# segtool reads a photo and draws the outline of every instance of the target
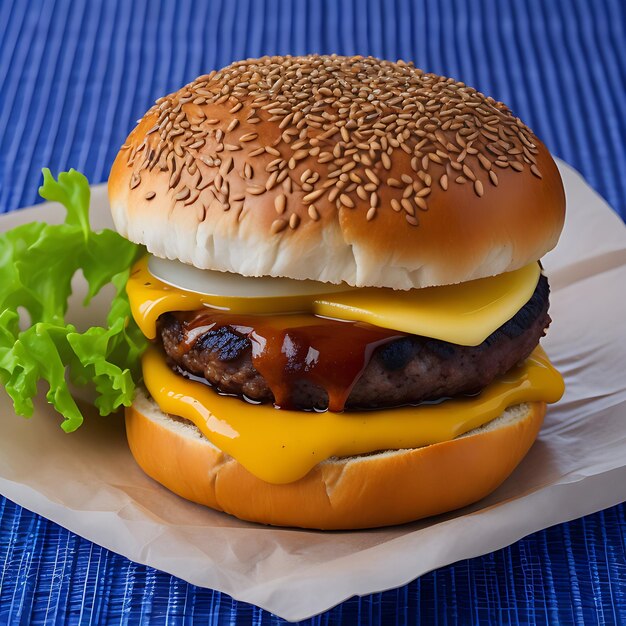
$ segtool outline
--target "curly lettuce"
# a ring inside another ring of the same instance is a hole
[[[91,231],[89,219],[90,188],[86,176],[74,170],[60,173],[56,181],[48,169],[43,169],[44,181],[38,192],[44,199],[62,204],[67,211],[65,223],[56,225],[35,222],[19,226],[0,235],[0,380],[12,400],[17,414],[27,417],[33,415],[33,403],[39,380],[48,385],[47,400],[64,418],[61,425],[66,432],[73,432],[83,423],[83,416],[71,393],[70,384],[80,387],[94,385],[96,393],[95,403],[101,415],[108,415],[120,407],[131,405],[135,387],[140,378],[140,357],[148,343],[132,318],[125,288],[132,264],[146,252],[143,248],[128,241],[112,230]],[[73,275],[81,270],[89,286],[84,306],[106,285],[111,283],[116,291],[104,327],[94,326],[82,333],[65,320]],[[20,311],[26,311],[30,319],[28,328],[20,328]]]

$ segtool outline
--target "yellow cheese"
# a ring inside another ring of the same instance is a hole
[[[265,298],[259,297],[228,297],[203,294],[183,290],[160,281],[149,272],[147,258],[139,261],[131,274],[127,287],[133,315],[144,334],[152,340],[156,334],[156,321],[160,314],[171,311],[186,311],[210,307],[235,313],[262,314],[301,312],[344,320],[361,321],[393,330],[430,337],[461,345],[473,346],[481,343],[495,330],[515,315],[532,296],[540,276],[539,263],[532,263],[518,270],[492,277],[455,285],[401,291],[379,288],[366,288],[328,294]]]
[[[365,322],[374,325],[412,334],[435,338],[459,345],[476,346],[483,342],[490,334],[515,315],[531,298],[539,280],[540,270],[538,263],[531,263],[521,269],[491,277],[453,285],[401,291],[369,288],[322,296],[315,301],[313,309],[315,314],[334,318]]]
[[[235,459],[254,475],[267,482],[280,484],[296,481],[304,476],[317,464],[331,457],[343,457],[383,450],[414,448],[452,439],[484,424],[501,414],[508,406],[531,401],[556,402],[563,395],[564,385],[561,376],[552,366],[542,349],[538,347],[524,364],[512,370],[475,396],[449,400],[436,404],[371,411],[325,413],[279,410],[270,405],[250,405],[239,399],[220,395],[213,389],[175,374],[166,364],[163,354],[157,348],[150,348],[143,357],[143,374],[146,388],[164,412],[185,418],[193,422],[211,443]]]

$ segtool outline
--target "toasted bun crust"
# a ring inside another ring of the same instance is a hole
[[[206,269],[229,271],[248,276],[273,276],[404,289],[462,282],[515,269],[539,258],[556,244],[564,222],[564,190],[556,165],[544,145],[506,106],[454,80],[425,73],[409,64],[359,57],[311,56],[307,57],[273,57],[239,62],[203,77],[156,102],[132,132],[115,160],[109,181],[111,207],[117,230],[129,239],[146,245],[151,253]]]
[[[322,529],[356,529],[399,524],[449,511],[478,501],[496,489],[509,475],[526,454],[534,441],[542,423],[546,405],[539,402],[516,405],[483,427],[451,441],[415,449],[383,452],[369,455],[329,460],[319,464],[304,478],[294,483],[279,485],[267,483],[254,476],[233,459],[215,447],[192,424],[167,417],[144,392],[139,392],[132,407],[126,409],[126,427],[129,446],[137,462],[149,476],[184,498],[233,515],[244,520],[274,525]]]

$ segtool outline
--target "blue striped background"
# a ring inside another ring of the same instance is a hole
[[[576,167],[622,216],[626,217],[626,6],[622,0],[446,0],[252,0],[174,1],[0,0],[0,213],[36,203],[41,166],[57,171],[73,167],[84,171],[93,183],[104,181],[115,154],[133,124],[158,96],[234,59],[265,54],[320,52],[357,53],[412,60],[422,68],[456,77],[505,102],[539,134],[554,153]],[[312,622],[322,624],[354,623],[429,624],[504,623],[605,624],[626,623],[626,509],[624,505],[532,535],[505,550],[438,570],[401,589],[349,601]],[[5,500],[0,500],[0,623],[177,623],[274,624],[281,620],[213,591],[196,588],[106,551]]]

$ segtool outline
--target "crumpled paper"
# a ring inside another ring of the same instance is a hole
[[[469,508],[401,527],[353,532],[317,532],[256,526],[184,501],[147,478],[135,464],[126,445],[122,416],[100,417],[85,405],[90,414],[81,430],[68,436],[59,429],[59,419],[41,398],[31,421],[16,417],[6,394],[0,390],[0,411],[3,426],[0,441],[0,492],[10,499],[107,548],[198,585],[214,588],[291,620],[301,620],[321,612],[350,597],[398,587],[434,568],[501,548],[534,531],[617,504],[626,499],[626,230],[621,220],[572,168],[560,163],[568,198],[567,222],[559,246],[543,260],[552,285],[551,326],[543,345],[566,380],[567,390],[560,404],[550,407],[540,437],[515,473],[492,495]],[[54,205],[42,205],[1,218],[0,229],[36,219],[50,221],[62,219],[62,210]],[[78,277],[71,312],[79,327],[103,309],[106,293],[87,311],[80,310],[82,284]],[[99,226],[109,225],[105,188],[93,187],[92,221]]]

